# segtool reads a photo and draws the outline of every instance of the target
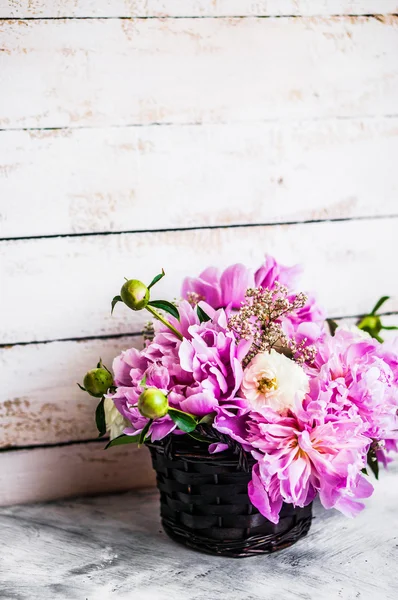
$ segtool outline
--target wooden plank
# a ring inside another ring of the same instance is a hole
[[[93,439],[98,435],[94,422],[94,413],[97,401],[80,390],[76,385],[76,380],[81,382],[86,371],[94,367],[100,356],[108,367],[112,366],[113,358],[123,350],[131,347],[142,348],[142,337],[126,337],[117,339],[57,342],[42,344],[19,345],[0,349],[0,369],[2,373],[2,383],[0,395],[0,447],[19,447],[60,443]],[[387,325],[398,325],[398,314],[384,317],[383,322]],[[394,337],[398,332],[383,332],[385,339]],[[356,319],[349,319],[348,323],[353,324]],[[24,376],[20,377],[22,364]]]
[[[13,343],[138,332],[148,317],[146,312],[134,312],[119,304],[110,316],[110,300],[119,290],[125,277],[147,281],[163,267],[168,274],[153,291],[153,297],[171,299],[179,296],[182,279],[188,275],[196,275],[211,263],[222,268],[238,261],[257,268],[267,251],[284,264],[300,263],[307,266],[302,281],[302,289],[318,291],[319,299],[333,317],[364,313],[382,293],[396,297],[390,301],[390,311],[398,310],[398,279],[391,276],[389,259],[395,246],[397,219],[386,219],[258,227],[247,227],[109,235],[4,241],[0,245],[0,277],[2,281],[0,343]]]
[[[398,154],[398,119],[338,120],[309,122],[187,126],[36,131],[0,131],[0,187],[2,200],[0,227],[2,237],[50,235],[86,232],[136,230],[309,220],[314,219],[396,214],[398,186],[395,175],[395,158]],[[35,206],[26,219],[27,206]]]
[[[144,448],[139,449],[135,445],[111,448],[105,451],[103,442],[91,442],[91,443],[24,450],[4,451],[0,453],[0,506],[23,502],[34,502],[87,494],[122,491],[150,486],[155,483],[148,450]]]
[[[395,115],[398,90],[397,52],[398,48],[397,17],[386,16],[379,19],[368,17],[345,17],[289,19],[170,19],[125,20],[121,19],[10,21],[1,22],[3,92],[0,99],[0,128],[124,125],[244,121],[253,122],[261,120]]]
[[[110,369],[113,360],[122,350],[131,347],[143,348],[143,341],[140,336],[119,339],[95,340],[75,342],[58,342],[9,347],[0,349],[0,360],[3,383],[0,398],[0,447],[41,445],[93,439],[98,436],[94,416],[98,400],[81,391],[75,383],[82,382],[85,373],[96,365],[100,357]],[[21,365],[25,376],[21,379]]]
[[[162,530],[159,513],[159,493],[155,490],[143,490],[126,494],[3,508],[0,512],[1,541],[0,546],[2,600],[109,600],[114,597],[120,600],[167,600],[171,598],[225,600],[272,600],[279,598],[286,600],[396,600],[398,585],[396,565],[398,514],[396,506],[398,479],[398,471],[396,463],[381,474],[372,497],[366,500],[366,509],[357,517],[351,520],[335,510],[325,510],[317,499],[314,503],[314,516],[309,533],[295,545],[280,552],[247,560],[235,560],[195,553],[169,539]]]
[[[276,1],[266,0],[201,0],[138,0],[129,3],[123,0],[58,0],[11,0],[0,7],[0,18],[22,18],[76,17],[80,18],[89,17],[188,17],[253,16],[279,16],[304,15],[308,16],[321,15],[358,15],[394,13],[398,11],[398,3],[394,0],[280,0]]]

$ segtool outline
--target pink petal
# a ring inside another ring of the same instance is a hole
[[[170,417],[167,416],[157,421],[154,421],[149,429],[149,433],[152,441],[154,442],[163,438],[173,431],[177,427]]]
[[[182,401],[180,405],[182,410],[197,416],[204,416],[209,413],[213,412],[218,405],[218,402],[212,393],[206,390],[192,395]]]
[[[214,443],[209,445],[209,452],[210,454],[214,454],[220,452],[228,450],[228,444],[220,443]]]
[[[250,287],[254,287],[254,277],[251,271],[241,264],[236,264],[227,268],[223,273],[221,277],[222,301],[223,306],[231,305],[234,308],[239,308],[245,296],[246,290]]]
[[[179,355],[180,362],[182,369],[188,372],[193,372],[193,362],[195,354],[195,351],[191,343],[185,338],[181,343],[178,353]]]
[[[259,467],[257,463],[253,468],[252,473],[252,480],[248,485],[248,494],[251,502],[260,512],[264,516],[270,521],[276,525],[279,521],[279,515],[283,502],[281,495],[274,502],[270,497],[265,488],[259,476]]]

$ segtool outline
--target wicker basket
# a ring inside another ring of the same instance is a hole
[[[236,443],[234,448],[221,453],[210,455],[208,451],[208,444],[197,442],[187,436],[169,436],[166,443],[149,444],[153,465],[157,475],[157,485],[160,493],[162,525],[166,533],[174,540],[201,552],[232,557],[245,557],[274,552],[290,546],[307,534],[311,524],[312,514],[312,507],[296,508],[291,505],[283,504],[279,523],[275,525],[265,518],[251,503],[247,494],[247,485],[251,478],[250,472],[254,462],[251,456],[246,453]]]

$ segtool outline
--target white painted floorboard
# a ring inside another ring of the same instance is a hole
[[[0,509],[0,596],[2,600],[131,600],[169,600],[175,598],[190,600],[390,600],[398,598],[398,512],[396,508],[398,485],[398,463],[394,464],[387,473],[383,471],[374,495],[367,502],[367,509],[356,519],[351,520],[334,511],[325,511],[319,503],[315,504],[315,518],[308,536],[290,548],[275,554],[239,560],[203,555],[184,548],[169,540],[160,528],[157,491],[151,490],[138,492]]]
[[[366,15],[376,13],[380,14],[393,13],[398,10],[397,0],[237,0],[55,0],[12,0],[0,5],[0,18],[57,18],[66,17],[89,18],[142,17],[185,17],[189,16],[206,17],[241,16],[274,16],[293,15],[297,16],[328,15]]]

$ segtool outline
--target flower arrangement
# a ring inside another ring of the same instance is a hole
[[[381,299],[370,314],[360,319],[355,327],[339,326],[327,318],[314,297],[295,290],[300,268],[282,266],[269,256],[255,273],[239,263],[221,272],[209,267],[196,278],[188,277],[183,282],[180,301],[176,303],[151,299],[152,288],[164,275],[163,271],[147,286],[136,280],[127,281],[112,302],[112,311],[120,301],[133,310],[148,310],[155,319],[145,330],[146,343],[142,350],[131,348],[122,352],[113,362],[113,376],[101,363],[85,376],[83,389],[101,399],[95,416],[100,435],[110,432],[108,447],[128,443],[164,445],[171,439],[184,438],[188,443],[205,445],[208,456],[221,455],[236,447],[253,461],[247,491],[253,506],[271,523],[278,524],[283,506],[306,507],[318,495],[325,509],[334,508],[349,516],[355,516],[364,506],[362,500],[372,494],[370,471],[378,478],[379,462],[386,466],[393,451],[398,452],[398,340],[384,343],[380,336],[384,327],[377,313],[387,297]]]

